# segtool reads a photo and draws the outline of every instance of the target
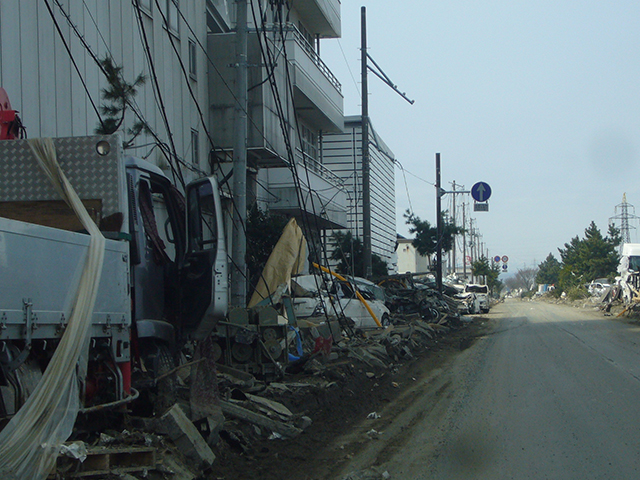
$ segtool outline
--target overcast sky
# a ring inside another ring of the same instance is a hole
[[[493,188],[488,212],[472,212],[491,256],[509,256],[509,272],[539,264],[551,252],[559,259],[557,248],[583,232],[593,219],[604,234],[625,192],[629,203],[640,207],[640,4],[638,0],[595,1],[451,0],[445,2],[369,0],[341,0],[342,39],[323,41],[321,56],[343,84],[344,115],[360,115],[360,6],[366,6],[369,54],[415,104],[411,106],[373,75],[369,74],[369,113],[374,127],[405,168],[406,184],[400,169],[396,168],[397,229],[400,234],[409,236],[402,214],[409,207],[422,219],[435,223],[435,152],[441,153],[443,187],[449,190],[453,181],[468,188],[482,180]],[[636,229],[631,231],[631,241],[639,241]],[[450,195],[443,198],[443,208],[449,207]]]

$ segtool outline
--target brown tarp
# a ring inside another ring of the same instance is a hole
[[[296,220],[292,218],[285,227],[281,236],[268,259],[259,281],[248,305],[248,308],[254,306],[274,292],[278,286],[285,283],[290,286],[290,282],[292,275],[301,273],[305,262],[306,257],[307,243],[304,237],[301,229],[297,224]]]

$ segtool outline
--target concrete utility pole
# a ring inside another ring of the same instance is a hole
[[[365,277],[370,278],[372,274],[372,251],[370,181],[370,164],[369,131],[370,125],[368,109],[368,69],[373,73],[409,103],[413,105],[414,101],[409,99],[391,80],[382,70],[372,57],[367,53],[366,11],[366,7],[361,6],[361,70],[362,92],[361,118],[362,126],[362,168],[363,228],[363,248]],[[370,59],[373,67],[367,63]]]
[[[371,278],[372,272],[371,218],[370,189],[370,169],[369,146],[369,127],[368,104],[368,81],[367,76],[368,72],[367,59],[366,7],[361,6],[361,70],[362,98],[361,113],[362,131],[361,135],[362,167],[363,217],[363,245],[365,278]]]
[[[233,156],[233,196],[235,205],[232,239],[231,299],[231,306],[241,308],[246,307],[247,301],[246,261],[246,231],[247,205],[247,125],[248,95],[247,20],[247,0],[236,0],[236,60],[237,76],[235,134]]]

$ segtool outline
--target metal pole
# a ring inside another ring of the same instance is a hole
[[[436,264],[436,284],[439,295],[442,295],[442,248],[441,241],[442,237],[441,204],[441,176],[440,157],[440,153],[436,153],[436,207],[437,221]]]
[[[455,229],[456,221],[456,183],[457,182],[453,181],[453,194],[452,213],[452,217],[451,221]],[[456,239],[454,234],[453,236],[452,257],[453,274],[456,278]]]
[[[236,218],[233,224],[232,243],[232,254],[233,266],[231,270],[231,306],[243,308],[247,305],[246,294],[247,290],[246,279],[246,233],[245,229],[247,214],[247,187],[246,183],[247,175],[247,157],[246,153],[247,127],[247,111],[248,107],[247,94],[248,90],[247,59],[247,0],[236,0],[236,37],[237,43],[236,58],[237,78],[235,130],[233,157],[233,194]]]
[[[466,204],[463,200],[462,206],[463,228],[462,234],[463,238],[462,252],[463,256],[463,275],[466,281],[467,274],[466,251],[466,208]]]
[[[366,7],[361,6],[361,61],[362,95],[361,117],[362,125],[362,144],[361,148],[362,152],[362,186],[363,202],[362,206],[363,216],[363,236],[364,274],[366,278],[371,278],[372,272],[371,219],[370,184],[369,131],[368,100],[367,61],[367,46],[366,23]]]

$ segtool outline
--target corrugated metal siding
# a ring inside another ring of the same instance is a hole
[[[391,261],[394,251],[396,236],[395,211],[395,171],[393,161],[375,147],[373,142],[370,146],[370,170],[371,232],[372,252],[380,256],[387,261]],[[362,175],[361,152],[361,124],[345,124],[345,133],[339,134],[324,134],[323,139],[323,164],[343,180],[351,196],[348,208],[348,217],[349,229],[355,237],[362,238]]]
[[[54,1],[48,2],[89,92],[89,98],[44,2],[3,0],[0,4],[0,85],[7,90],[13,108],[18,110],[30,137],[46,136],[59,137],[92,134],[98,123],[98,117],[90,100],[99,108],[102,88],[106,86],[105,78],[74,32]],[[168,141],[168,135],[153,92],[149,69],[135,11],[131,3],[96,0],[73,1],[60,0],[60,4],[93,51],[102,59],[109,51],[117,63],[122,66],[126,80],[130,82],[140,73],[147,75],[147,84],[137,92],[136,102],[145,119],[164,141]],[[146,12],[142,15],[177,151],[186,161],[191,159],[191,129],[199,130],[201,142],[206,138],[196,107],[186,86],[187,81],[191,82],[202,111],[207,113],[206,64],[205,54],[197,47],[198,81],[185,79],[158,11],[152,11],[153,19]],[[201,43],[206,45],[206,0],[180,2],[181,9]],[[181,19],[179,37],[173,37],[183,62],[188,66],[188,38],[193,37]],[[200,146],[200,164],[206,166],[208,150],[203,142]],[[137,118],[129,111],[125,126],[130,127]],[[153,138],[141,136],[137,144],[153,143]],[[150,147],[134,151],[141,157],[152,151]],[[160,156],[157,148],[149,158],[159,164]]]

